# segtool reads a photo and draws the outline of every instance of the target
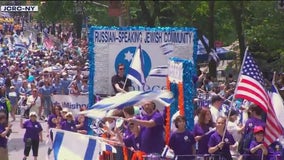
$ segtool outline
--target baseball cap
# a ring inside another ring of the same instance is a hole
[[[264,130],[262,126],[255,126],[253,132],[255,134],[262,132],[264,132]]]
[[[30,112],[29,116],[36,116],[37,118],[37,113],[35,112]]]

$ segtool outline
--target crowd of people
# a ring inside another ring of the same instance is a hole
[[[165,123],[166,115],[164,110],[158,110],[154,102],[148,101],[139,107],[129,106],[120,110],[116,109],[109,111],[105,117],[94,124],[97,129],[94,134],[110,140],[117,148],[116,155],[104,150],[100,159],[134,159],[153,158],[160,159],[165,147],[169,147],[175,155],[177,160],[188,160],[200,157],[207,159],[222,159],[226,160],[239,159],[259,159],[275,160],[282,159],[282,144],[277,141],[269,146],[263,146],[264,133],[266,125],[265,120],[265,114],[259,106],[242,100],[239,105],[234,105],[232,110],[227,108],[236,83],[232,75],[228,76],[228,80],[224,83],[216,83],[204,73],[200,73],[196,81],[198,94],[194,100],[195,108],[195,116],[193,130],[189,131],[186,127],[186,116],[178,115],[173,120],[174,127],[167,144],[165,140]],[[24,48],[16,48],[16,43],[25,39],[24,34],[19,34],[3,36],[0,41],[1,45],[0,80],[0,155],[4,160],[8,159],[7,138],[11,132],[12,126],[9,120],[16,121],[16,114],[21,114],[20,125],[26,131],[23,137],[24,145],[24,160],[28,157],[31,149],[35,160],[38,156],[39,142],[43,140],[42,133],[44,129],[39,121],[45,121],[48,125],[47,133],[52,139],[52,132],[48,132],[50,128],[56,128],[87,135],[89,128],[86,117],[82,115],[75,115],[67,108],[63,108],[58,104],[53,104],[51,99],[52,95],[60,94],[64,95],[75,94],[73,95],[88,94],[88,77],[82,74],[82,69],[88,69],[87,56],[87,39],[72,39],[72,46],[64,47],[71,35],[70,31],[62,31],[55,34],[55,39],[59,41],[59,45],[55,43],[52,50],[44,50],[43,41],[39,39]],[[115,93],[126,93],[131,85],[131,81],[126,79],[123,64],[119,64],[117,69],[118,73],[112,77],[111,81]],[[51,146],[48,151],[48,156],[53,151]],[[46,27],[43,32],[50,32]],[[88,108],[80,108],[84,110]]]
[[[48,123],[49,128],[55,127],[67,130],[80,132],[86,134],[87,130],[84,117],[75,115],[70,111],[66,109],[62,109],[61,106],[53,106],[52,99],[52,95],[84,95],[88,94],[88,73],[87,42],[86,38],[78,39],[72,36],[72,29],[68,28],[52,34],[50,28],[38,28],[36,24],[33,32],[30,37],[28,31],[20,32],[16,32],[2,33],[0,37],[0,114],[0,151],[1,159],[5,160],[8,159],[7,140],[12,129],[11,122],[14,122],[18,116],[15,115],[20,115],[20,126],[26,130],[23,139],[25,148],[24,153],[24,158],[26,160],[32,148],[34,159],[37,159],[38,154],[39,142],[42,141],[42,133],[43,129],[39,121]],[[42,32],[46,32],[53,41],[51,50],[45,47],[45,38]],[[59,115],[58,110],[62,110]]]

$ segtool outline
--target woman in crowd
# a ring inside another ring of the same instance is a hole
[[[192,133],[188,130],[186,130],[186,121],[184,116],[177,116],[175,120],[174,119],[174,123],[177,129],[171,136],[169,142],[169,146],[174,152],[177,157],[177,160],[187,160],[194,159],[196,158],[190,155],[196,154],[195,153],[195,142],[196,142]]]
[[[41,100],[44,111],[44,115],[46,118],[47,121],[47,118],[51,112],[52,104],[52,102],[51,97],[53,93],[53,89],[51,85],[49,80],[45,79],[44,81],[44,85],[43,86],[39,88],[39,92],[41,96]]]
[[[15,119],[15,115],[17,110],[18,104],[17,106],[18,102],[18,96],[17,94],[14,86],[11,86],[8,94],[8,97],[10,101],[11,105],[11,117],[14,119],[11,121],[15,121],[16,117]]]
[[[84,114],[79,114],[75,119],[76,128],[78,133],[85,134],[87,134],[88,127],[87,120]],[[86,110],[86,107],[84,107],[79,110],[81,111]]]
[[[40,118],[41,117],[41,113],[42,109],[41,104],[41,98],[39,97],[37,89],[33,89],[32,92],[33,93],[29,96],[28,96],[27,100],[27,104],[29,108],[30,113],[31,112],[33,112],[37,113],[37,116],[38,114]]]
[[[229,120],[227,125],[227,129],[230,134],[232,134],[232,135],[234,139],[237,143],[240,141],[242,135],[241,134],[244,128],[244,126],[239,126],[236,122],[238,118],[238,112],[235,110],[231,110],[230,115],[228,115],[230,113],[226,113],[229,119],[227,120]],[[239,153],[235,150],[231,150],[231,152],[232,156],[239,157]]]
[[[197,154],[208,154],[208,144],[209,138],[213,132],[214,131],[210,131],[215,127],[215,123],[213,123],[211,113],[209,109],[207,108],[202,107],[198,116],[198,121],[196,125],[194,126],[193,133],[195,137],[195,139],[198,144],[197,150]]]
[[[37,160],[38,155],[39,143],[43,141],[42,133],[42,129],[43,130],[41,125],[37,120],[37,114],[34,112],[30,112],[29,117],[29,119],[24,122],[22,118],[20,120],[20,127],[26,129],[24,136],[25,149],[24,150],[24,156],[23,160],[26,160],[29,155],[30,150],[32,149],[34,158],[34,160]]]
[[[0,112],[0,150],[1,160],[8,160],[8,150],[7,145],[8,141],[7,136],[9,133],[11,129],[12,125],[10,123],[7,127],[7,123],[6,114],[2,112]]]
[[[208,144],[208,151],[211,155],[212,154],[216,155],[214,159],[217,160],[221,160],[219,159],[226,160],[233,160],[229,149],[236,150],[237,146],[237,144],[234,139],[232,135],[228,132],[227,132],[225,127],[226,119],[226,118],[221,116],[217,118],[216,125],[216,131],[210,136]]]
[[[60,125],[61,129],[74,132],[77,132],[77,130],[76,126],[72,112],[67,112],[65,116],[66,117],[66,121],[62,121]]]

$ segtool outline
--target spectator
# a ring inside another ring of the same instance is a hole
[[[8,97],[10,101],[11,105],[11,117],[14,119],[11,121],[15,121],[16,117],[15,116],[16,112],[18,105],[17,107],[18,101],[18,97],[14,86],[12,86],[11,85],[10,90],[8,94]]]
[[[222,107],[223,100],[224,102],[223,98],[222,98],[218,95],[213,95],[211,99],[211,105],[209,105],[210,109],[210,110],[212,117],[213,122],[216,122],[217,118],[217,117],[222,116],[224,116],[224,112],[223,114],[221,107]]]
[[[42,105],[44,110],[44,116],[46,121],[47,119],[47,118],[51,112],[52,104],[51,95],[52,97],[53,89],[51,85],[49,80],[45,79],[44,84],[43,86],[39,88],[39,91],[41,98]]]
[[[30,112],[29,117],[30,118],[23,123],[23,119],[21,117],[20,122],[21,129],[22,128],[27,129],[24,135],[24,139],[23,139],[25,144],[24,155],[24,156],[23,160],[26,160],[29,155],[30,150],[32,149],[34,158],[34,160],[37,160],[38,155],[39,143],[43,141],[42,133],[42,129],[43,130],[41,125],[37,120],[37,114],[34,112]]]
[[[124,64],[119,64],[117,70],[118,68],[117,74],[113,76],[112,77],[111,82],[112,80],[112,85],[115,92],[115,93],[119,93],[120,92],[124,93],[129,91],[129,88],[132,84],[130,80],[128,78],[126,82],[126,80],[125,71],[124,73],[125,68]]]
[[[38,90],[37,89],[33,89],[32,92],[32,93],[29,97],[28,95],[27,101],[27,105],[29,108],[30,112],[34,112],[38,114],[36,115],[39,115],[40,118],[41,116],[42,108],[41,103],[41,99],[38,94]]]
[[[9,133],[11,129],[12,125],[10,123],[7,127],[7,121],[6,114],[2,112],[0,112],[0,150],[1,160],[8,160],[8,150],[7,145],[8,141],[7,136]]]

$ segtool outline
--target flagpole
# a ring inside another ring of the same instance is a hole
[[[237,81],[234,91],[232,101],[231,100],[229,110],[226,120],[226,122],[223,135],[222,136],[222,142],[224,141],[226,130],[229,120],[229,117],[231,113],[232,109],[233,102],[235,101],[235,93],[237,89],[239,83],[240,77],[240,76],[242,73],[243,66],[247,55],[248,49],[250,47],[246,46],[248,47],[246,48],[242,62],[241,69],[240,67],[240,72],[239,72]]]

